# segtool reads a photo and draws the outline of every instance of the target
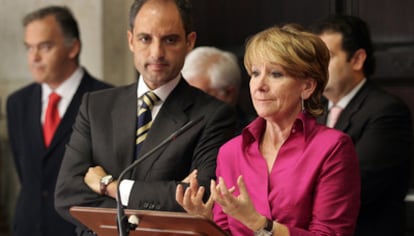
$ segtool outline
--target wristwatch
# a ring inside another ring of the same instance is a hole
[[[100,191],[101,195],[107,195],[108,191],[107,193],[107,187],[112,181],[113,183],[113,176],[111,175],[107,175],[103,177],[100,180]]]
[[[260,229],[254,232],[254,236],[271,236],[273,231],[273,221],[267,218],[266,217],[266,222],[264,226]]]

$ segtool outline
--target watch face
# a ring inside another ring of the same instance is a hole
[[[110,175],[108,175],[104,176],[101,180],[101,183],[105,184],[103,185],[107,185],[112,181],[113,177]]]
[[[271,236],[272,234],[272,232],[267,231],[263,229],[259,230],[255,232],[254,231],[254,236]]]

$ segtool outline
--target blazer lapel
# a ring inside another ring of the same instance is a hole
[[[351,119],[358,110],[362,108],[363,103],[367,96],[369,88],[369,81],[367,81],[360,90],[350,102],[342,112],[338,119],[337,124],[336,122],[335,128],[340,130],[344,132],[349,128],[350,122]]]
[[[192,103],[191,93],[189,95],[187,87],[189,86],[182,78],[177,86],[174,90],[173,90],[164,103],[156,118],[153,122],[152,126],[144,143],[139,154],[138,158],[140,158],[163,141],[173,133],[187,123],[189,119],[185,112]],[[160,156],[165,148],[169,145],[167,144],[148,158],[153,160],[152,161]],[[140,176],[144,176],[147,174],[143,175],[140,172]],[[147,172],[151,170],[148,167]]]
[[[41,85],[36,85],[31,96],[27,99],[29,100],[27,104],[31,104],[27,108],[27,114],[28,118],[27,119],[28,123],[27,127],[27,134],[32,137],[27,139],[33,140],[33,147],[36,147],[32,150],[38,149],[35,153],[44,153],[46,150],[43,137],[43,129],[41,121],[41,109],[42,105],[41,92]]]
[[[117,101],[115,101],[111,115],[111,119],[113,130],[114,138],[113,136],[114,147],[116,147],[116,158],[119,160],[121,169],[126,167],[133,162],[134,158],[135,144],[135,137],[137,106],[137,84],[135,84],[125,87],[123,91],[120,91]]]
[[[85,73],[78,88],[75,93],[58,127],[50,145],[48,149],[48,152],[52,150],[61,142],[65,141],[65,137],[72,131],[72,127],[75,121],[82,99],[83,95],[90,90],[92,79],[85,70]]]

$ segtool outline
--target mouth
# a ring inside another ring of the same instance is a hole
[[[155,71],[161,71],[168,67],[168,64],[167,63],[163,63],[159,62],[161,63],[149,63],[145,66],[150,70]]]

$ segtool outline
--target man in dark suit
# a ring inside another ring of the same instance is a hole
[[[412,156],[412,141],[413,137],[410,113],[408,107],[400,100],[377,87],[368,78],[374,71],[374,61],[373,48],[368,27],[360,18],[349,16],[332,16],[315,24],[312,28],[327,45],[331,54],[329,69],[329,80],[324,92],[327,102],[326,108],[328,112],[318,121],[347,133],[353,139],[360,162],[361,180],[361,207],[356,229],[355,235],[368,236],[395,235],[400,236],[404,235],[405,211],[404,199],[408,190],[409,172],[409,161]],[[340,113],[338,119],[333,116],[335,108],[339,108]]]
[[[54,192],[58,173],[64,153],[65,146],[69,140],[72,129],[81,101],[82,96],[87,92],[110,87],[108,85],[93,78],[84,69],[79,66],[79,56],[81,45],[77,23],[69,9],[65,7],[52,7],[43,8],[28,14],[23,21],[25,29],[25,43],[30,69],[35,82],[15,92],[8,98],[7,105],[8,133],[16,168],[21,185],[21,189],[17,203],[12,231],[14,236],[24,236],[28,235],[37,236],[75,235],[75,227],[56,213],[54,206]],[[59,118],[53,130],[46,131],[46,125],[48,118],[48,110],[49,96],[52,92],[61,98],[55,108],[56,114]]]
[[[129,47],[133,54],[135,66],[140,74],[137,84],[89,94],[84,97],[71,139],[68,145],[58,179],[55,198],[57,211],[68,220],[79,224],[79,235],[87,235],[91,233],[70,216],[69,209],[74,206],[115,207],[118,178],[121,172],[136,159],[140,158],[175,131],[190,121],[204,116],[203,120],[140,163],[127,178],[120,181],[121,203],[129,208],[138,209],[170,211],[184,211],[175,200],[175,190],[178,183],[187,182],[191,176],[196,176],[200,184],[209,189],[210,179],[215,178],[216,157],[219,147],[233,135],[236,121],[235,113],[231,106],[189,85],[180,74],[186,54],[193,48],[196,38],[191,23],[191,6],[188,0],[136,0],[131,7],[130,16],[130,28],[128,32]],[[148,107],[153,120],[147,124],[150,128],[140,150],[135,150],[141,141],[140,134],[141,126],[137,124],[138,107],[144,111],[148,108],[141,108],[148,100],[155,101]]]

